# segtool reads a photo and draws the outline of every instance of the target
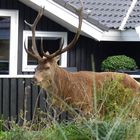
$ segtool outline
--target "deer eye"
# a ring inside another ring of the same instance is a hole
[[[49,66],[45,66],[46,71],[47,70],[51,68]]]

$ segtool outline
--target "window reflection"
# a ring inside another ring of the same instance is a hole
[[[0,74],[8,74],[9,72],[9,54],[10,38],[10,18],[8,17],[0,17]]]

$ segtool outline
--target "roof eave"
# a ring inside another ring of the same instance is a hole
[[[44,15],[48,17],[58,23],[72,31],[76,30],[75,29],[78,25],[78,16],[65,8],[62,6],[53,1],[49,0],[41,0],[37,1],[33,0],[18,0],[25,4],[29,6],[35,10],[37,10],[41,8],[39,7],[44,7],[45,10]],[[103,37],[104,32],[108,30],[108,28],[105,29],[105,26],[101,27],[101,25],[94,25],[85,20],[83,20],[82,27],[82,31],[81,33],[85,35],[95,39],[99,41],[102,40],[102,35]],[[54,10],[55,8],[55,12]]]
[[[123,42],[121,41],[126,42],[124,41],[130,42],[128,41],[132,42],[131,41],[135,42],[140,41],[140,38],[138,34],[135,29],[129,29],[121,31],[113,29],[108,30],[110,31],[104,33],[102,37],[101,41],[119,41]]]

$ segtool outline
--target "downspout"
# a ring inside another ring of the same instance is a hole
[[[133,0],[130,7],[129,8],[126,14],[126,15],[123,20],[119,28],[119,30],[124,30],[124,26],[125,26],[127,21],[129,17],[137,2],[137,0]]]

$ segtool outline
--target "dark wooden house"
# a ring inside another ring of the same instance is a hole
[[[24,42],[30,50],[31,44],[31,32],[27,25],[23,22],[25,20],[32,24],[37,14],[37,11],[43,6],[45,10],[44,15],[37,27],[36,36],[37,44],[40,45],[40,38],[42,37],[44,41],[45,50],[48,50],[50,53],[58,49],[61,38],[64,38],[64,47],[72,40],[78,21],[78,19],[72,7],[79,7],[80,5],[79,0],[9,0],[0,0],[0,114],[3,114],[7,118],[12,116],[18,118],[20,110],[24,109],[25,89],[26,86],[30,86],[28,98],[28,114],[27,119],[31,119],[37,95],[38,95],[39,91],[38,87],[31,85],[31,79],[35,68],[37,64],[36,60],[26,54],[24,47]],[[108,56],[120,54],[124,54],[133,58],[136,60],[138,66],[140,67],[140,62],[139,58],[140,54],[140,49],[139,36],[135,28],[140,23],[140,9],[139,11],[140,0],[135,3],[130,0],[87,0],[83,0],[84,8],[84,17],[81,35],[75,47],[68,52],[62,54],[60,62],[59,61],[60,66],[67,68],[72,67],[76,68],[78,70],[93,70],[92,68],[91,55],[94,56],[95,70],[100,72],[101,62]],[[40,97],[39,106],[43,108],[43,99]],[[133,75],[134,78],[140,78],[140,75]]]

